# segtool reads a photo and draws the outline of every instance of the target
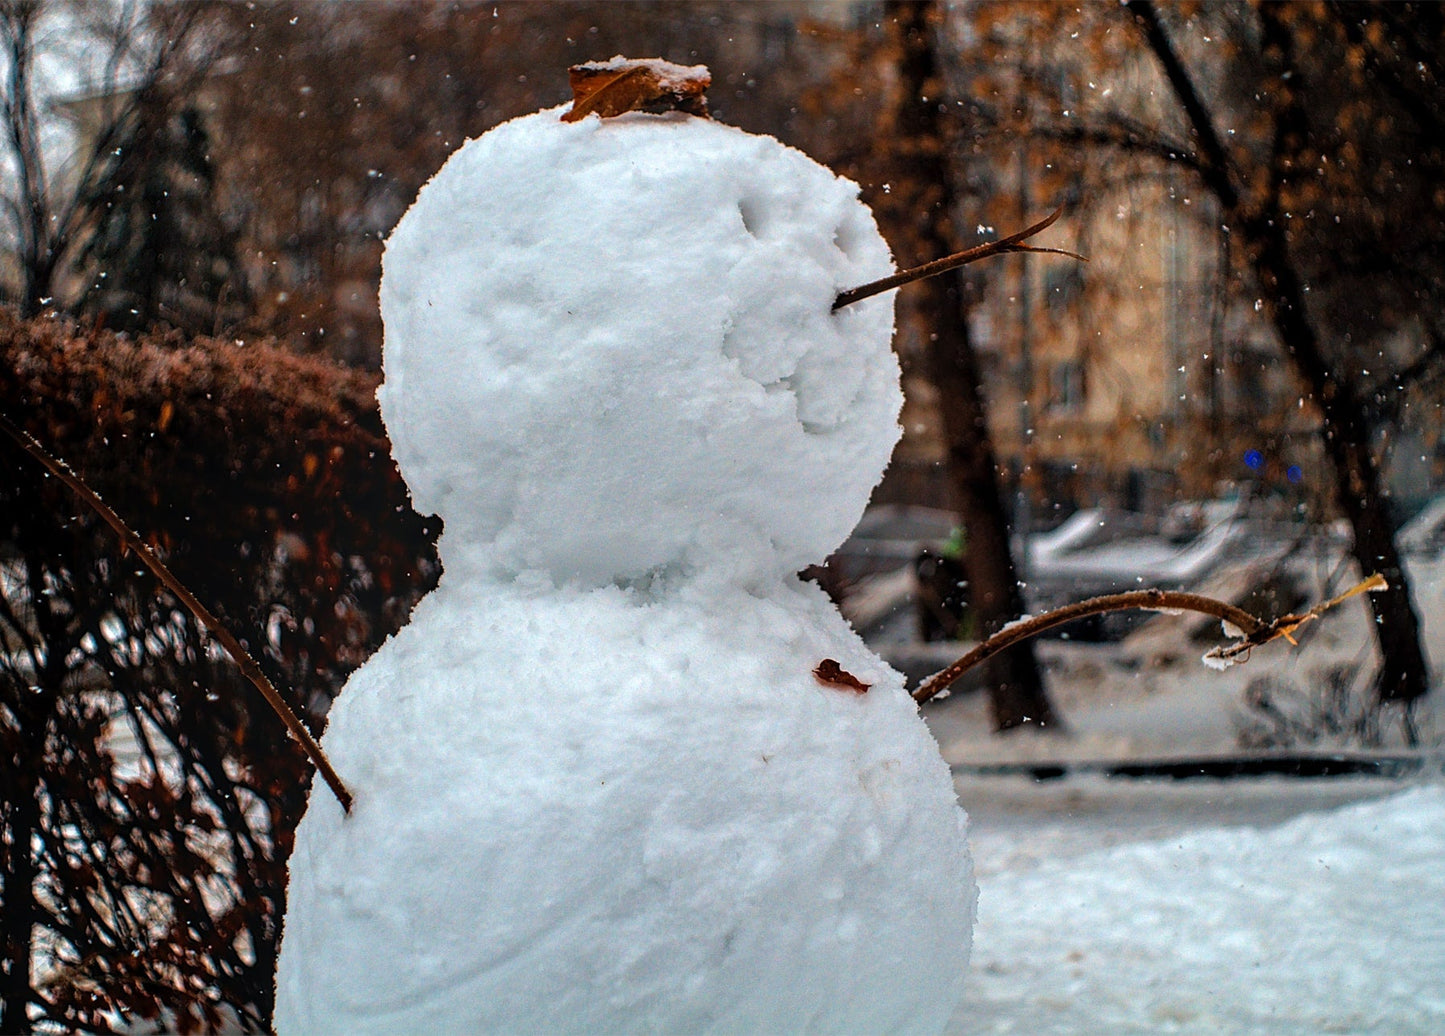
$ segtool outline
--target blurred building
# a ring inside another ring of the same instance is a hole
[[[716,3],[503,5],[497,18],[489,7],[273,5],[254,11],[221,4],[213,32],[237,32],[249,49],[222,59],[187,104],[210,135],[215,207],[235,234],[249,327],[289,337],[348,363],[370,366],[379,361],[381,329],[376,300],[382,243],[423,181],[459,143],[508,117],[566,98],[566,64],[623,51],[708,63],[715,73],[710,102],[721,117],[755,131],[774,133],[833,163],[861,144],[841,108],[857,100],[827,91],[859,45],[884,47],[880,4],[798,1],[751,5]],[[1059,163],[1059,149],[1021,142],[959,157],[972,192],[964,218],[987,219],[976,240],[1018,229],[1064,201],[1067,214],[1037,242],[1078,250],[1090,259],[1015,254],[979,266],[970,318],[996,453],[1020,523],[1050,526],[1080,505],[1152,510],[1180,498],[1204,499],[1246,484],[1296,505],[1329,497],[1313,409],[1301,405],[1293,377],[1266,323],[1240,291],[1210,199],[1153,169],[1097,168],[1084,159]],[[905,439],[878,499],[948,505],[932,388],[920,370],[906,369]],[[1108,70],[1115,100],[1133,98],[1142,119],[1165,88],[1146,60]],[[1444,457],[1438,428],[1423,428],[1402,444],[1405,487],[1432,478]],[[104,98],[76,98],[70,116],[93,127]],[[1013,17],[1023,42],[1030,10],[994,4],[993,19]]]
[[[1060,256],[1023,254],[1006,258],[972,313],[971,329],[984,371],[994,444],[1019,490],[1040,506],[1109,504],[1131,510],[1156,510],[1178,498],[1209,498],[1234,480],[1277,481],[1280,491],[1304,481],[1288,473],[1304,469],[1314,440],[1315,414],[1298,406],[1298,390],[1264,323],[1228,293],[1228,275],[1208,212],[1194,214],[1173,185],[1144,181],[1126,184],[1070,213],[1066,245],[1088,256],[1088,264]]]
[[[1170,503],[1245,490],[1277,497],[1287,507],[1312,509],[1331,492],[1318,444],[1318,413],[1301,403],[1296,381],[1266,321],[1242,291],[1211,197],[1154,165],[1105,162],[1094,152],[1025,135],[1011,146],[959,157],[972,193],[967,212],[990,223],[964,226],[980,242],[1019,230],[1063,204],[1064,216],[1031,243],[1079,251],[1088,262],[1055,255],[1015,254],[978,264],[969,314],[972,345],[978,357],[993,446],[1015,510],[1015,526],[1051,527],[1078,507],[1101,506],[1159,513]],[[890,490],[948,505],[940,467],[946,447],[935,424],[928,385],[913,390],[904,423],[908,434]],[[1088,89],[1147,124],[1168,88],[1148,60],[1134,60],[1113,69],[1089,68]],[[1029,10],[992,5],[990,31],[1016,53],[1029,52]],[[964,69],[954,89],[964,96],[973,81]]]

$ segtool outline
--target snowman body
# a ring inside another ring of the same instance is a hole
[[[552,110],[511,122],[466,145],[424,190],[387,245],[382,294],[387,333],[382,411],[417,508],[443,516],[442,582],[339,696],[323,744],[357,800],[349,817],[320,790],[298,830],[277,988],[277,1031],[716,1032],[939,1031],[960,999],[976,896],[963,826],[948,771],[897,676],[868,651],[820,590],[792,574],[829,553],[854,525],[897,437],[898,372],[890,350],[891,305],[878,299],[833,314],[836,291],[890,272],[891,260],[854,187],[779,143],[686,115],[632,115],[565,125]],[[820,683],[812,670],[829,657],[870,686],[866,693]]]

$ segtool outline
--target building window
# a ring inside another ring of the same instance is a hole
[[[1266,415],[1271,411],[1270,389],[1272,382],[1271,375],[1278,365],[1276,357],[1253,346],[1240,344],[1230,351],[1228,363],[1230,407],[1233,414],[1244,419],[1255,419]]]
[[[1084,283],[1083,274],[1078,265],[1053,264],[1046,268],[1043,275],[1044,303],[1050,314],[1057,317],[1065,313],[1083,295]]]
[[[1085,364],[1079,360],[1069,360],[1052,364],[1049,369],[1048,409],[1052,411],[1071,412],[1082,409],[1085,402],[1087,389]]]

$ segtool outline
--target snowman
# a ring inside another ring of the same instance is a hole
[[[938,1032],[960,1002],[977,895],[950,774],[897,675],[868,650],[820,589],[794,574],[832,552],[855,524],[899,434],[900,391],[888,297],[832,311],[838,291],[892,273],[890,254],[855,186],[779,142],[681,112],[561,120],[566,106],[510,121],[463,146],[425,187],[386,245],[381,293],[385,338],[381,410],[417,509],[443,518],[441,581],[404,626],[350,681],[336,702],[323,745],[356,798],[350,816],[319,787],[298,830],[278,973],[276,1024],[280,1033]]]

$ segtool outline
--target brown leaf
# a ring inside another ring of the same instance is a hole
[[[863,682],[853,675],[842,668],[836,660],[829,658],[821,661],[813,671],[815,677],[822,685],[842,689],[851,690],[859,694],[866,693],[872,685]]]
[[[605,119],[632,111],[660,112],[680,111],[699,116],[707,116],[705,92],[711,81],[710,71],[704,66],[680,66],[659,58],[627,59],[619,56],[607,61],[580,64],[569,68],[569,77],[574,96],[572,108],[561,116],[563,121],[574,122],[594,113]]]

